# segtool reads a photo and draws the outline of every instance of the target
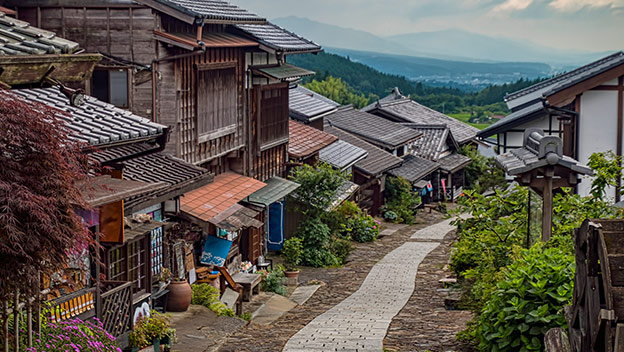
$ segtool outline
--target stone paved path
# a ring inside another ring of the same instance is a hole
[[[283,352],[326,351],[381,351],[383,347],[383,340],[393,317],[400,312],[414,292],[415,277],[420,263],[428,253],[441,244],[430,240],[442,240],[446,234],[453,230],[450,219],[417,231],[411,236],[410,241],[397,248],[388,254],[374,266],[358,290],[350,296],[326,312],[318,316],[291,338],[284,348]],[[417,240],[428,240],[423,242]]]

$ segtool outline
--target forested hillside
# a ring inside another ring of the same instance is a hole
[[[420,103],[434,109],[447,113],[472,113],[476,111],[485,111],[495,114],[506,114],[508,111],[503,101],[504,95],[534,84],[540,80],[529,80],[521,79],[515,82],[503,85],[489,86],[478,92],[466,92],[455,88],[431,87],[418,82],[410,81],[404,77],[383,73],[363,64],[354,62],[344,57],[333,54],[322,53],[315,55],[311,54],[301,55],[294,55],[288,58],[290,63],[315,71],[317,75],[304,81],[308,85],[314,80],[320,82],[312,85],[318,87],[321,80],[325,90],[332,90],[331,86],[344,84],[333,80],[326,80],[329,76],[340,78],[345,83],[347,87],[336,87],[332,89],[349,90],[349,96],[357,96],[357,100],[350,103],[360,106],[388,94],[394,87],[398,87],[404,95],[408,95]]]

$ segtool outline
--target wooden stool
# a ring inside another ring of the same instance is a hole
[[[259,293],[259,285],[262,280],[262,275],[257,274],[242,273],[238,272],[231,276],[235,282],[243,288],[243,300],[247,302],[251,300],[252,296]]]

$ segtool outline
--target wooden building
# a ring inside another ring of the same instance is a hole
[[[340,104],[319,94],[299,85],[290,86],[289,93],[289,103],[290,117],[297,121],[311,126],[320,130],[323,130],[324,126],[324,117],[336,111]]]
[[[624,52],[618,52],[599,60],[513,93],[507,95],[505,100],[512,113],[480,132],[478,136],[484,139],[496,135],[497,139],[494,143],[500,154],[522,147],[524,132],[529,128],[541,128],[546,135],[559,136],[563,141],[563,153],[583,163],[587,163],[591,154],[595,152],[605,152],[610,150],[621,156],[624,137]],[[588,195],[592,182],[582,182],[577,187],[578,194]],[[612,187],[608,192],[608,197],[619,202],[620,194]]]

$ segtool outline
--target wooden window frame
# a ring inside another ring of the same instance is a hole
[[[95,67],[94,71],[107,71],[108,75],[107,87],[108,93],[108,101],[104,101],[121,109],[131,109],[131,75],[131,71],[129,67],[117,67],[105,66]],[[126,71],[126,106],[119,106],[114,104],[110,102],[111,98],[111,83],[110,72],[113,71]],[[94,84],[93,75],[89,81],[90,90],[90,94],[93,95]]]
[[[197,120],[196,123],[196,136],[198,144],[203,143],[229,135],[233,134],[237,131],[238,125],[238,107],[240,103],[238,91],[239,89],[238,84],[239,68],[238,61],[226,61],[228,62],[213,63],[195,64],[194,66],[196,78],[195,83],[195,115]],[[229,70],[234,69],[235,91],[236,102],[235,105],[234,123],[226,125],[211,131],[205,132],[200,131],[199,122],[200,117],[199,96],[199,83],[201,74],[207,71]]]
[[[289,137],[288,132],[289,113],[288,106],[288,82],[281,82],[283,83],[278,83],[266,85],[256,85],[257,92],[256,101],[257,117],[257,126],[258,136],[257,141],[260,151],[263,151],[288,142]],[[283,136],[269,140],[265,140],[263,133],[268,126],[263,126],[263,103],[265,100],[282,97],[281,95],[278,97],[273,96],[269,98],[265,98],[265,94],[270,91],[272,95],[276,91],[286,95],[285,128],[285,133]]]

